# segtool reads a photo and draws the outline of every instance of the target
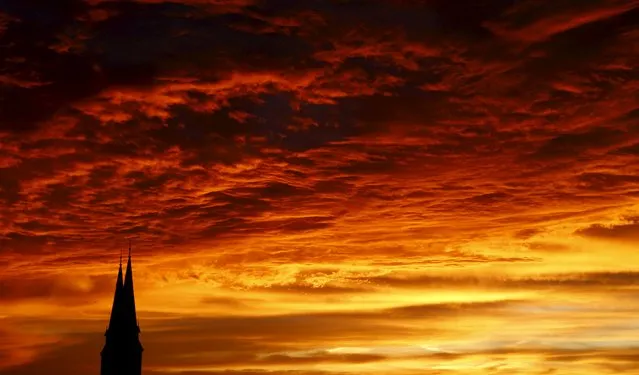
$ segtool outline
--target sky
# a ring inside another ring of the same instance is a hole
[[[145,375],[582,375],[639,374],[639,0],[303,0],[0,0],[0,259],[0,375],[97,375],[120,255],[132,240],[134,277]]]

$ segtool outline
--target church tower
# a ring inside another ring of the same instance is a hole
[[[106,341],[101,353],[101,375],[141,375],[142,369],[142,353],[143,349],[139,339],[140,330],[137,319],[135,304],[131,258],[131,248],[129,244],[129,252],[126,273],[123,281],[122,268],[122,255],[120,259],[120,264],[116,284],[113,303],[108,327],[105,333]]]

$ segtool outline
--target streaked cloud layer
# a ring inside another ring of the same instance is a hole
[[[635,317],[639,308],[639,162],[639,0],[560,0],[545,4],[534,0],[440,1],[128,0],[21,0],[0,5],[0,150],[0,373],[14,375],[96,373],[120,249],[132,238],[146,375],[244,375],[473,374],[638,374],[639,330]]]

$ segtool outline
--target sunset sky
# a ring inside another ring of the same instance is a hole
[[[639,0],[0,0],[0,375],[97,375],[121,252],[131,242],[145,375],[584,375],[639,374]]]

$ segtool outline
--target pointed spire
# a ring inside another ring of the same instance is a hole
[[[120,261],[120,264],[116,283],[113,302],[109,324],[109,328],[117,327],[117,323],[120,319],[121,314],[123,310],[123,298],[122,300],[123,292],[123,278],[122,265]]]
[[[133,275],[132,264],[131,247],[129,243],[129,253],[126,272],[123,289],[123,298],[124,302],[125,310],[124,314],[126,323],[129,327],[134,327],[138,329],[135,301],[133,282]]]
[[[140,330],[137,321],[133,288],[131,252],[131,246],[129,242],[129,255],[127,265],[126,274],[123,281],[123,269],[122,264],[123,248],[120,253],[120,262],[112,310],[108,328],[105,333],[106,337],[104,346],[101,352],[101,375],[141,375],[143,348],[139,339]]]

